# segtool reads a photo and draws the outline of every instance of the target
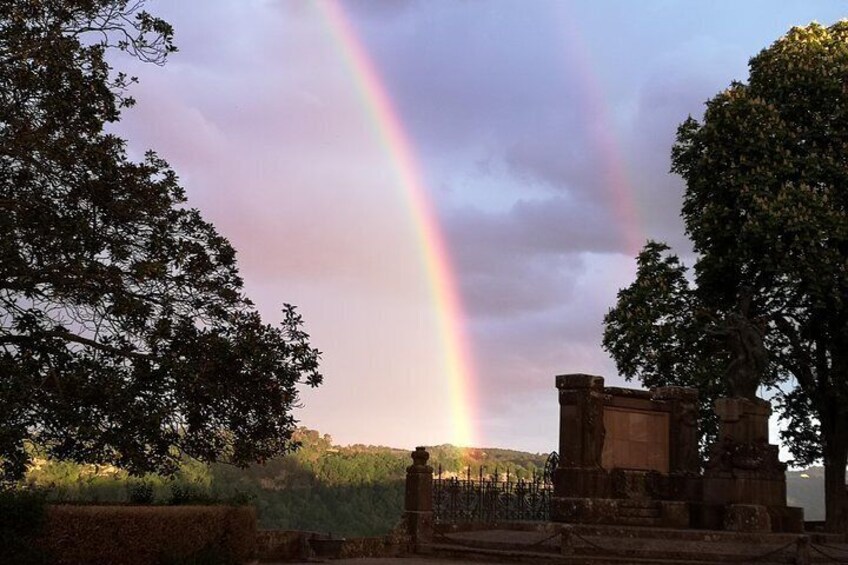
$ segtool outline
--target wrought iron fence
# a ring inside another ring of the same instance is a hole
[[[433,482],[434,518],[437,524],[514,521],[548,521],[550,514],[550,504],[553,493],[552,476],[558,462],[558,457],[555,452],[550,454],[542,473],[534,472],[530,478],[515,478],[508,469],[502,475],[497,468],[493,474],[487,474],[485,468],[480,468],[476,476],[472,476],[471,469],[467,469],[464,477],[453,476],[445,477],[441,465]]]

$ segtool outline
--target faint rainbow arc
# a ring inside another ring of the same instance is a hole
[[[448,381],[453,434],[452,442],[461,446],[471,446],[477,443],[479,436],[475,431],[475,419],[473,400],[474,369],[470,346],[463,324],[465,318],[447,247],[425,185],[415,152],[377,70],[339,4],[334,0],[316,0],[317,6],[339,48],[339,52],[349,67],[365,106],[373,118],[379,138],[396,169],[399,181],[408,200],[410,211],[422,252],[424,266],[433,300],[437,308],[437,320],[438,332],[444,353]]]
[[[634,191],[628,176],[626,164],[621,154],[618,142],[613,134],[612,121],[604,101],[605,95],[599,83],[597,74],[592,70],[591,57],[587,44],[580,29],[566,11],[567,3],[557,4],[555,21],[559,22],[566,31],[561,35],[565,40],[567,61],[579,77],[582,86],[581,95],[583,99],[584,116],[596,118],[593,123],[588,123],[591,143],[601,155],[604,181],[610,197],[613,216],[619,223],[619,231],[628,254],[634,256],[641,250],[646,238],[638,207],[634,198]]]

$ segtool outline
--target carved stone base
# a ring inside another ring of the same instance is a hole
[[[804,525],[803,508],[789,507],[784,505],[774,506],[739,504],[722,505],[694,503],[690,505],[691,524],[692,528],[711,530],[729,529],[733,531],[767,531],[785,533],[800,533],[804,531]],[[769,530],[749,529],[763,526],[767,521],[761,517],[760,509],[752,512],[751,508],[764,508],[768,516]]]
[[[555,470],[553,478],[555,496],[566,498],[611,498],[611,482],[609,472],[599,468],[560,467]]]
[[[778,446],[768,444],[768,420],[770,413],[770,404],[763,400],[751,400],[743,398],[721,398],[716,401],[716,412],[720,419],[720,439],[711,448],[703,480],[703,502],[708,505],[754,505],[766,507],[786,507],[786,492],[785,465],[778,459]]]
[[[575,498],[553,497],[551,504],[551,519],[557,522],[591,524],[612,524],[617,513],[618,501],[614,499],[602,498]]]
[[[674,501],[658,501],[623,499],[579,498],[567,498],[553,497],[550,515],[553,521],[570,523],[589,524],[645,526],[671,528],[687,528],[691,525],[689,503]]]

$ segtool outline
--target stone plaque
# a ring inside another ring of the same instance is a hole
[[[602,455],[602,467],[609,470],[617,468],[645,470],[653,470],[663,473],[669,473],[669,417],[667,413],[612,407],[606,406],[604,410],[604,420],[605,434]]]

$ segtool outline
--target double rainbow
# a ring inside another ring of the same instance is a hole
[[[431,295],[437,314],[438,332],[443,350],[446,375],[449,385],[450,407],[453,431],[451,441],[459,446],[470,446],[479,444],[476,407],[473,403],[475,378],[471,349],[464,325],[465,317],[450,257],[413,147],[377,69],[337,0],[315,0],[318,10],[350,71],[365,108],[372,118],[378,137],[395,169],[399,186],[405,195],[420,247]],[[644,242],[644,234],[625,162],[614,134],[614,127],[604,100],[604,94],[591,64],[591,58],[579,28],[566,12],[566,5],[555,5],[554,19],[562,31],[559,35],[565,42],[563,51],[569,71],[577,75],[582,85],[582,113],[593,122],[587,123],[590,143],[601,157],[602,175],[623,247],[628,255],[634,256]]]

